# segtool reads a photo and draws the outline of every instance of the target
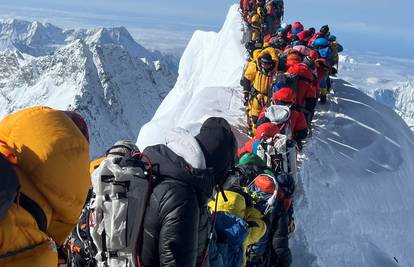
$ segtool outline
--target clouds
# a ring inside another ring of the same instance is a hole
[[[234,0],[211,0],[205,1],[183,0],[176,1],[156,0],[91,0],[87,1],[79,0],[64,1],[42,0],[2,0],[0,6],[0,17],[8,17],[23,18],[50,22],[65,28],[126,26],[132,33],[135,38],[149,48],[155,48],[167,51],[182,51],[194,31],[198,29],[210,31],[218,31],[222,25],[230,5],[239,2]],[[414,3],[407,0],[398,0],[392,2],[388,0],[303,0],[299,1],[285,0],[286,10],[285,18],[288,22],[301,21],[308,27],[313,26],[317,28],[325,24],[329,24],[333,32],[348,50],[363,51],[370,51],[395,56],[414,58],[414,50],[409,48],[409,43],[414,42],[411,25],[408,21],[414,7]]]

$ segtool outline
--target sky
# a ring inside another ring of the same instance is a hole
[[[231,0],[207,0],[203,1],[185,0],[168,1],[164,0],[90,0],[86,1],[82,0],[61,1],[51,0],[0,0],[0,18],[15,18],[48,22],[63,28],[82,28],[124,26],[129,30],[136,40],[146,47],[172,53],[179,55],[185,47],[192,34],[196,30],[217,31],[221,28],[230,5],[239,1]],[[285,21],[292,23],[298,20],[304,23],[305,27],[319,27],[325,24],[329,24],[332,32],[345,47],[348,51],[364,53],[381,54],[389,56],[414,58],[414,50],[410,47],[414,40],[412,27],[408,20],[414,7],[414,2],[406,0],[328,0],[285,0],[286,12]]]

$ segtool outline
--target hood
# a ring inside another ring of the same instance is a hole
[[[199,169],[206,169],[206,161],[202,150],[199,144],[195,138],[186,130],[182,128],[175,128],[167,135],[166,139],[166,143],[167,147],[171,149],[174,153],[180,156],[194,168]]]
[[[280,51],[279,50],[272,47],[268,47],[264,49],[260,51],[261,52],[257,55],[256,62],[257,68],[260,69],[260,60],[265,54],[269,54],[272,58],[275,64],[275,67],[269,72],[274,72],[277,70],[278,66],[278,57],[280,53]]]
[[[22,192],[37,203],[46,214],[48,222],[47,232],[58,243],[62,242],[73,227],[78,222],[79,214],[84,204],[90,184],[89,173],[89,144],[81,132],[72,120],[61,111],[45,107],[34,107],[21,110],[4,118],[0,123],[0,140],[14,151],[16,168],[19,178]]]
[[[150,158],[154,167],[159,175],[168,180],[176,180],[193,186],[197,191],[203,193],[204,198],[208,198],[212,195],[215,184],[212,170],[208,169],[199,169],[195,168],[182,157],[178,155],[166,145],[161,144],[148,147],[142,152]],[[182,153],[179,148],[178,153]],[[173,147],[178,147],[178,145],[174,145]]]
[[[245,153],[240,157],[238,165],[253,165],[261,167],[267,167],[266,162],[263,161],[260,157],[255,154],[251,153]]]
[[[288,73],[295,74],[299,76],[303,77],[311,81],[314,79],[313,73],[311,69],[306,65],[302,63],[298,63],[290,67],[287,71]]]

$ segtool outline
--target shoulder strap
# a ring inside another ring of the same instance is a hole
[[[20,192],[17,196],[15,200],[16,203],[22,207],[28,212],[29,212],[36,221],[38,227],[41,231],[46,232],[47,228],[47,219],[45,214],[38,204],[34,201],[24,194]]]
[[[299,75],[298,78],[298,79],[306,82],[310,83],[314,82],[312,80],[305,77]]]

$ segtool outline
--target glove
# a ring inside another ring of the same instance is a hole
[[[244,105],[247,106],[250,98],[250,96],[249,92],[244,92]]]
[[[292,217],[289,221],[288,228],[288,237],[291,238],[294,232],[296,227],[295,224],[294,220]]]

